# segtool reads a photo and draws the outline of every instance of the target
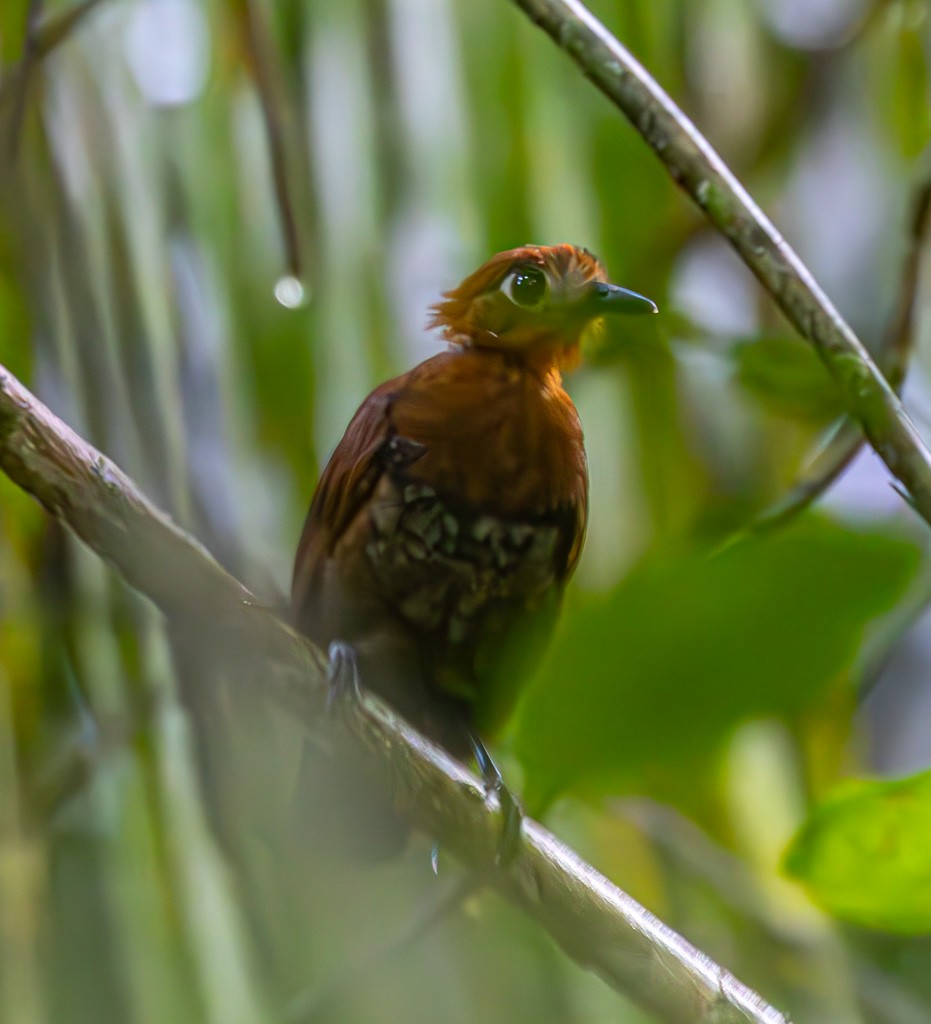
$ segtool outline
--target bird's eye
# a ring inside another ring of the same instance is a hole
[[[546,277],[542,270],[535,267],[525,267],[516,270],[509,274],[502,283],[502,291],[516,304],[522,307],[531,308],[539,306],[546,297],[547,285]]]

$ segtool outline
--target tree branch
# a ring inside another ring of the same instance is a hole
[[[203,627],[203,640],[228,658],[231,644],[260,660],[267,697],[290,711],[309,730],[329,729],[361,757],[375,757],[391,782],[399,812],[430,835],[498,891],[533,916],[572,958],[601,975],[610,985],[667,1021],[679,1024],[787,1024],[786,1018],[626,895],[534,821],[526,820],[520,852],[506,868],[495,864],[500,832],[499,806],[474,776],[414,731],[372,696],[346,705],[339,717],[326,716],[325,657],[268,611],[256,606],[249,591],[219,566],[206,550],[157,509],[124,473],[53,415],[11,374],[0,365],[0,469],[70,527],[136,589],[153,599],[168,616],[181,615]]]
[[[870,443],[908,493],[916,510],[931,524],[931,455],[902,407],[894,391],[855,334],[839,314],[805,266],[704,137],[650,75],[609,31],[577,0],[512,0],[578,64],[588,78],[627,116],[679,184],[724,235],[803,337],[812,342],[829,370],[844,390],[850,414],[858,421]]]

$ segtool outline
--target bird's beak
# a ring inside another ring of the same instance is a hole
[[[589,286],[584,302],[585,309],[592,316],[600,316],[610,314],[636,314],[658,313],[658,308],[652,300],[626,288],[603,282],[594,282]]]

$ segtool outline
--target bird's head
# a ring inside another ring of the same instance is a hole
[[[608,315],[657,312],[656,304],[641,295],[607,282],[606,270],[596,257],[585,249],[565,244],[554,246],[529,245],[496,254],[435,304],[429,327],[440,327],[446,339],[453,343],[508,352],[529,362],[566,368],[577,362],[580,339],[588,326]]]

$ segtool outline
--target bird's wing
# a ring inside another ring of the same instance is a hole
[[[292,584],[292,609],[302,629],[308,628],[307,613],[321,587],[325,563],[371,496],[384,470],[383,452],[390,440],[390,409],[393,396],[403,385],[404,377],[384,383],[370,394],[357,411],[322,474],[306,519],[296,554]]]

